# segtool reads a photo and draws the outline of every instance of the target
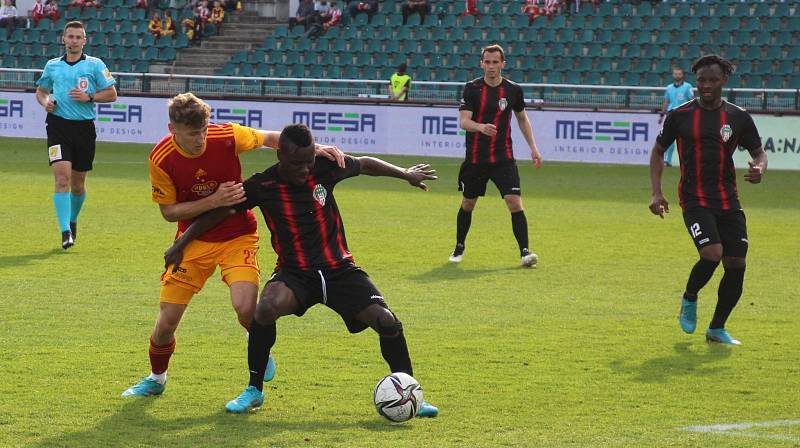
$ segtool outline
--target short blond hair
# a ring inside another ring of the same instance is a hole
[[[496,52],[500,53],[501,61],[505,61],[505,54],[503,48],[498,44],[493,44],[482,48],[481,55],[481,60],[483,60],[485,53],[490,52],[488,53]]]
[[[211,113],[211,106],[190,92],[177,95],[168,101],[168,110],[170,122],[174,124],[182,124],[194,128],[200,128],[208,124]]]

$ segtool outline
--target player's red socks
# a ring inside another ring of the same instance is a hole
[[[149,356],[153,374],[161,374],[167,371],[170,358],[174,351],[176,346],[176,340],[175,338],[167,344],[161,346],[155,345],[151,337],[149,348]]]

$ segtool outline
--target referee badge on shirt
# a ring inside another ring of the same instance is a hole
[[[78,80],[78,84],[77,88],[82,91],[87,91],[89,87],[89,79],[86,77],[80,77]]]
[[[723,142],[727,142],[731,137],[733,133],[732,129],[729,124],[725,124],[720,130],[720,134],[722,138]]]
[[[506,98],[501,98],[498,102],[498,106],[501,111],[504,111],[507,106],[508,106],[508,102]]]
[[[314,199],[318,202],[323,206],[325,205],[327,195],[327,191],[323,185],[318,184],[314,187],[313,194]]]

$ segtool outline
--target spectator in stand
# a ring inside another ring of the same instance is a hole
[[[407,24],[409,16],[414,13],[418,13],[420,16],[420,23],[424,24],[426,16],[431,13],[431,6],[427,0],[408,0],[402,7],[403,25]]]
[[[214,1],[214,6],[210,12],[210,16],[208,22],[214,25],[217,36],[221,33],[221,28],[223,20],[224,22],[225,11],[220,1],[218,0]]]
[[[392,75],[390,79],[389,89],[390,99],[396,101],[406,101],[411,85],[411,77],[407,73],[407,63],[401,63],[398,67],[397,72]]]
[[[474,16],[477,18],[480,14],[477,5],[477,0],[465,0],[465,11],[460,16]]]
[[[162,22],[157,12],[153,14],[152,18],[149,23],[148,28],[148,32],[153,35],[153,36],[157,41],[162,34]]]
[[[36,0],[31,10],[31,20],[33,24],[34,28],[38,26],[40,20],[46,17],[44,10],[44,5],[41,0]]]
[[[291,30],[296,25],[303,25],[305,31],[313,24],[312,18],[316,16],[315,12],[313,0],[301,0],[301,1],[297,9],[295,17],[289,17],[289,29]]]
[[[522,13],[529,15],[529,26],[533,23],[538,16],[544,15],[544,9],[539,6],[539,0],[526,0],[522,8]]]
[[[164,19],[162,22],[162,31],[161,36],[174,36],[176,32],[176,28],[174,20],[170,9],[165,12]]]
[[[98,3],[94,0],[74,0],[65,8],[68,10],[74,7],[78,7],[82,12],[86,8],[93,8],[98,9],[99,7]]]
[[[199,32],[196,32],[196,27],[199,22],[199,19],[195,12],[194,18],[187,18],[182,21],[183,31],[187,38],[191,43],[195,43],[199,41]]]
[[[378,0],[364,0],[362,1],[356,1],[349,4],[348,9],[349,14],[351,19],[355,19],[356,16],[361,13],[367,13],[368,19],[368,23],[371,23],[372,18],[378,10],[379,5]]]
[[[44,7],[44,13],[47,18],[54,22],[58,21],[60,17],[60,13],[59,9],[58,0],[48,0]]]
[[[148,0],[136,0],[135,8],[139,8],[143,9],[148,10],[149,8]]]
[[[545,4],[544,11],[545,15],[550,19],[553,16],[559,13],[560,7],[559,0],[545,0]]]
[[[314,21],[318,23],[322,21],[321,16],[329,12],[330,10],[330,4],[325,0],[319,0],[314,3],[314,8],[316,15]]]
[[[5,27],[8,31],[8,35],[10,35],[15,31],[17,18],[17,11],[11,0],[4,0],[4,5],[0,9],[0,27]]]
[[[330,8],[328,12],[319,15],[319,20],[312,25],[310,29],[306,33],[306,37],[313,39],[326,32],[332,27],[337,25],[341,20],[342,13],[340,8],[337,5],[336,0],[332,0],[330,4]]]
[[[198,7],[198,14],[200,19],[201,27],[201,31],[205,32],[205,26],[209,21],[210,15],[210,11],[208,7],[208,0],[202,0]]]

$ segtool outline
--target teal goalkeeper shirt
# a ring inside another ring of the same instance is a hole
[[[693,97],[692,89],[693,89],[692,85],[684,81],[679,87],[672,83],[667,86],[664,98],[669,102],[667,110],[671,110],[688,101]]]
[[[94,120],[96,116],[95,104],[91,102],[78,102],[69,97],[69,91],[76,88],[90,94],[94,94],[111,86],[115,85],[116,81],[102,60],[98,58],[82,54],[80,59],[74,63],[68,63],[65,56],[49,60],[45,66],[42,76],[36,84],[51,93],[56,104],[53,114],[68,120]]]

